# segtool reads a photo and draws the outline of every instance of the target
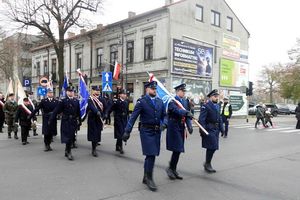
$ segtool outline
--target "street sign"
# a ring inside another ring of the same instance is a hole
[[[112,92],[112,82],[106,82],[108,83],[103,83],[102,86],[102,91],[105,92]]]
[[[42,77],[39,82],[40,82],[40,85],[44,87],[47,87],[48,82],[48,78],[46,77]]]
[[[37,89],[37,95],[40,96],[46,96],[47,92],[47,88],[41,87],[39,86]]]
[[[112,92],[112,84],[113,80],[112,76],[112,72],[102,72],[102,92]]]
[[[112,72],[102,72],[102,83],[110,82],[114,82],[112,80]]]
[[[23,87],[30,87],[31,85],[31,78],[25,78],[24,76],[23,81]]]

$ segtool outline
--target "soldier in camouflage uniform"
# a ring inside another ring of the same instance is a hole
[[[8,138],[11,139],[11,132],[14,132],[14,138],[17,139],[18,139],[17,133],[18,131],[18,127],[16,123],[15,122],[15,115],[18,108],[18,105],[15,99],[15,96],[12,92],[10,95],[9,93],[8,99],[5,104],[3,110],[4,110],[6,123],[8,126]]]

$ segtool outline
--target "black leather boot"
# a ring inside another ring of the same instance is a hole
[[[19,139],[16,132],[15,131],[14,137],[15,139]]]
[[[8,139],[9,139],[13,138],[11,137],[11,133],[8,133]]]
[[[205,171],[209,173],[216,173],[216,170],[212,168],[211,163],[207,163],[205,162],[203,166],[204,166]]]
[[[154,181],[153,180],[153,173],[151,172],[147,172],[147,175],[146,184],[151,191],[156,191],[157,189],[157,187]]]
[[[168,167],[166,170],[167,176],[168,174],[169,179],[174,180],[176,179],[176,177],[173,170],[170,168],[172,167]]]
[[[92,154],[94,157],[98,157],[98,153],[97,153],[96,149],[94,149],[92,150]]]

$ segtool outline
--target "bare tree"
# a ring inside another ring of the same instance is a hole
[[[6,4],[7,4],[8,16],[15,22],[19,23],[23,27],[34,27],[38,29],[48,37],[52,44],[57,56],[58,62],[59,86],[60,90],[63,83],[64,75],[64,47],[65,43],[64,38],[65,34],[71,27],[75,26],[79,27],[83,27],[83,21],[82,14],[85,12],[97,12],[101,6],[103,0],[8,0]],[[59,35],[57,40],[56,35]]]
[[[262,94],[268,94],[270,103],[273,103],[274,99],[274,94],[279,92],[279,85],[281,74],[282,68],[281,64],[271,64],[268,66],[264,66],[260,74],[260,78],[257,82],[257,91]]]

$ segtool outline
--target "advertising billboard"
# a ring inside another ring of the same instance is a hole
[[[222,58],[220,64],[220,86],[229,87],[236,87],[247,86],[248,84],[248,80],[249,68],[248,64],[240,62],[238,62]]]
[[[181,73],[203,77],[211,78],[212,76],[213,51],[213,48],[199,45],[175,39],[173,39],[173,72]]]
[[[192,99],[196,105],[199,105],[201,100],[203,100],[205,99],[207,94],[212,90],[212,82],[210,81],[200,80],[196,80],[181,78],[174,78],[172,84],[172,88],[173,88],[181,84],[181,83],[185,83],[186,85],[186,96]]]
[[[240,38],[226,34],[224,34],[223,37],[223,56],[226,57],[231,58],[237,60],[241,59],[240,58]]]
[[[230,91],[230,95],[229,100],[232,107],[233,115],[234,116],[246,116],[247,114],[247,105],[248,103],[246,95],[242,93],[234,91]]]

